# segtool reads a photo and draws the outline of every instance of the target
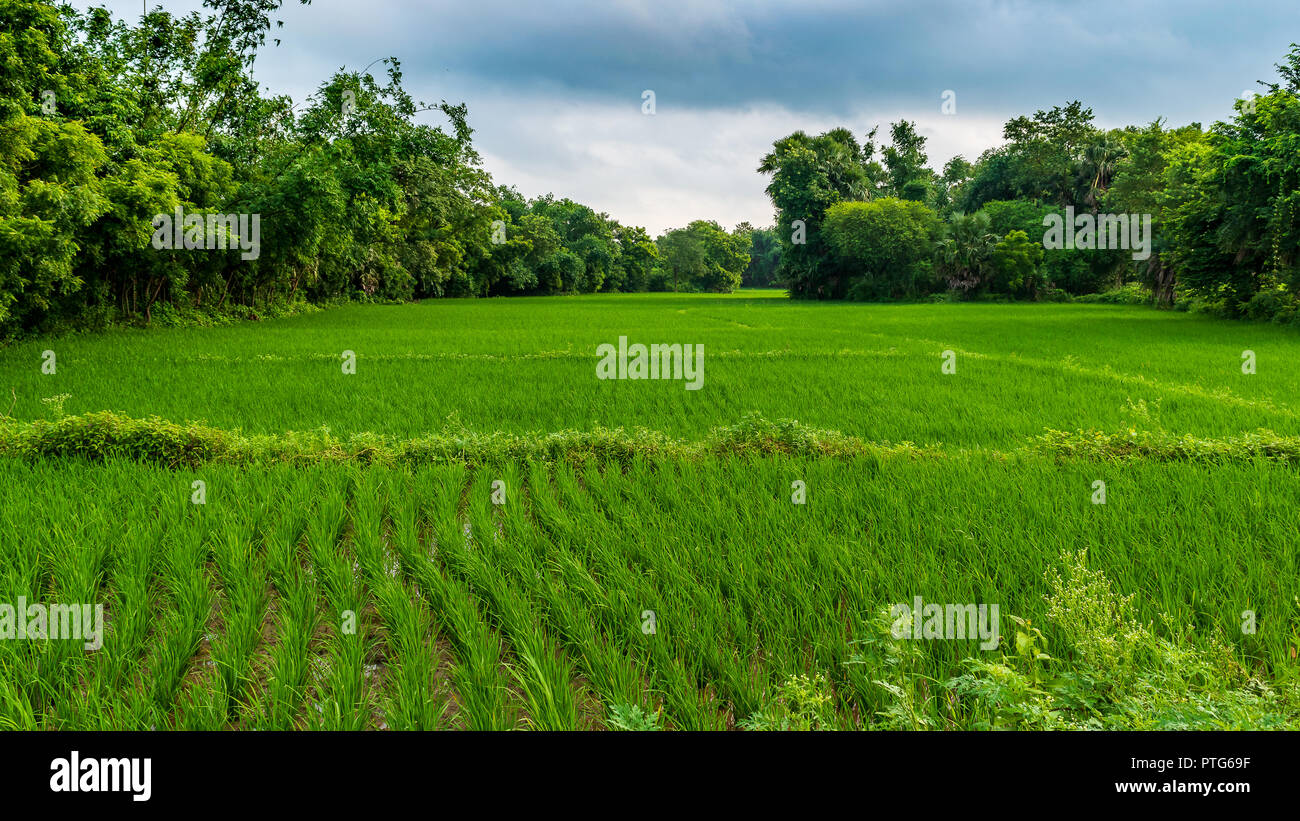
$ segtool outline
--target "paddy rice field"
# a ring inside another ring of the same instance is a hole
[[[353,305],[281,319],[208,328],[130,329],[25,341],[0,351],[0,570],[0,637],[0,700],[0,727],[11,729],[966,729],[1295,727],[1300,721],[1300,337],[1281,328],[1126,306],[1067,304],[807,304],[761,292],[429,301],[410,305]],[[703,345],[703,381],[597,379],[598,345],[628,342]],[[44,613],[72,603],[99,609],[100,642],[16,634],[19,601]],[[899,616],[919,599],[926,605],[997,608],[998,646],[928,616]]]

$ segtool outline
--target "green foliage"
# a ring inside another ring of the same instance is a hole
[[[922,203],[893,198],[883,198],[868,202],[849,202],[836,204],[827,210],[825,226],[827,241],[843,274],[843,280],[833,279],[828,283],[831,293],[844,295],[851,299],[907,298],[917,295],[926,285],[931,274],[931,248],[940,224],[933,212]]]
[[[1085,551],[1062,557],[1062,569],[1047,568],[1046,618],[1060,638],[1056,659],[1043,652],[1047,637],[1028,620],[1018,619],[1013,652],[995,661],[969,657],[965,662],[969,672],[949,680],[945,686],[960,698],[972,702],[975,726],[981,729],[1055,729],[1159,730],[1273,728],[1296,727],[1300,690],[1293,681],[1274,687],[1252,675],[1220,641],[1213,639],[1193,645],[1186,636],[1163,636],[1136,618],[1133,597],[1117,593],[1104,573],[1087,567]],[[1169,619],[1164,618],[1166,630],[1174,629]]]
[[[992,231],[990,218],[982,212],[969,215],[957,215],[944,227],[944,237],[936,244],[936,256],[940,270],[950,291],[963,295],[973,295],[988,290],[990,270],[997,237]]]
[[[119,194],[98,177],[108,158],[99,139],[75,122],[50,122],[18,112],[0,126],[0,246],[0,338],[7,329],[28,324],[83,285],[77,257],[87,231],[110,210],[110,195]]]
[[[1108,433],[1097,431],[1078,431],[1070,432],[1050,430],[1038,439],[1038,448],[1061,459],[1099,461],[1146,459],[1162,461],[1190,461],[1217,462],[1268,460],[1300,464],[1300,438],[1280,436],[1268,431],[1240,434],[1214,439],[1156,431],[1132,429],[1121,433]]]
[[[1080,303],[1126,305],[1145,305],[1150,304],[1152,297],[1151,292],[1144,288],[1140,283],[1133,282],[1121,287],[1098,293],[1081,295],[1075,300]]]
[[[910,445],[874,445],[836,432],[811,429],[793,420],[770,421],[751,413],[735,426],[721,426],[699,441],[672,439],[660,432],[639,428],[628,432],[622,428],[525,435],[473,432],[452,420],[439,432],[407,440],[367,433],[338,438],[325,429],[272,436],[221,430],[199,422],[180,424],[158,418],[136,419],[108,411],[69,415],[64,410],[68,394],[42,400],[54,418],[24,424],[0,418],[0,456],[26,459],[71,458],[95,462],[122,459],[171,467],[196,467],[210,462],[275,463],[359,462],[394,465],[461,464],[469,466],[524,461],[627,464],[637,459],[698,459],[710,456],[770,457],[776,455],[813,455],[837,458],[923,457],[931,454]]]
[[[741,286],[762,288],[775,287],[782,284],[780,277],[781,253],[781,243],[779,237],[774,229],[750,229],[750,262],[742,276]]]
[[[1300,219],[1300,165],[1295,148],[1300,139],[1300,89],[1294,81],[1296,66],[1300,66],[1300,47],[1293,46],[1286,63],[1277,67],[1286,84],[1264,84],[1267,92],[1238,103],[1231,123],[1217,123],[1202,140],[1172,139],[1165,155],[1162,192],[1157,200],[1165,226],[1168,264],[1173,268],[1180,292],[1211,301],[1222,301],[1227,312],[1239,316],[1257,293],[1284,290],[1295,293],[1300,262]],[[1261,305],[1253,313],[1262,318]]]
[[[889,195],[899,199],[917,202],[930,202],[932,181],[936,175],[926,167],[927,159],[924,150],[926,138],[917,133],[915,123],[904,120],[891,125],[891,145],[883,149],[883,164],[886,172],[885,189]]]
[[[864,691],[872,697],[871,703],[875,708],[873,726],[886,730],[922,730],[935,728],[936,722],[928,713],[931,688],[937,682],[926,674],[927,660],[924,650],[915,642],[899,640],[893,636],[890,609],[886,607],[879,610],[866,625],[867,635],[851,642],[852,652],[843,664],[857,690]]]
[[[1000,293],[1025,294],[1036,294],[1038,286],[1038,274],[1043,256],[1042,243],[1031,243],[1025,232],[1016,230],[1009,233],[995,245],[990,255],[991,279],[990,288]]]
[[[942,174],[933,181],[933,207],[942,218],[947,219],[952,217],[957,205],[964,197],[963,193],[965,186],[970,182],[976,167],[959,154],[945,164]]]
[[[753,731],[809,731],[835,729],[831,708],[832,699],[827,690],[829,682],[823,674],[818,673],[812,676],[797,674],[790,677],[776,689],[774,704],[763,710],[755,713],[738,724],[743,729]]]
[[[661,730],[662,711],[646,712],[639,705],[613,704],[609,706],[609,716],[608,723],[611,728],[624,731],[641,732]]]
[[[390,301],[429,297],[647,289],[657,250],[642,228],[625,227],[581,204],[545,197],[525,204],[513,190],[494,187],[474,150],[464,105],[417,103],[404,89],[399,61],[385,58],[383,73],[339,70],[298,106],[285,97],[267,97],[252,77],[252,66],[283,0],[252,3],[212,0],[205,11],[181,16],[155,9],[133,27],[96,8],[84,12],[33,0],[8,0],[0,6],[0,56],[7,67],[0,94],[0,339],[184,314],[264,313],[274,304],[339,300]],[[174,250],[153,248],[154,216],[180,208],[188,215],[257,214],[262,228],[255,260],[229,250]],[[447,117],[447,128],[417,124],[415,116],[432,108]]]
[[[686,227],[668,232],[657,240],[658,258],[673,286],[674,291],[682,290],[729,293],[739,286],[750,261],[750,237],[747,231],[725,232],[716,222],[697,220]]]
[[[1257,321],[1269,321],[1283,325],[1300,325],[1300,297],[1278,288],[1258,291],[1240,310],[1245,318]]]
[[[1092,176],[1082,169],[1084,156],[1100,137],[1093,123],[1093,112],[1078,101],[1070,101],[1065,107],[1055,106],[1049,111],[1038,110],[1032,117],[1022,115],[1005,123],[1003,134],[1008,141],[1008,149],[1014,169],[1010,182],[1016,196],[1049,202],[1062,206],[1071,204],[1083,205],[1085,198],[1079,194],[1079,182],[1086,181],[1090,185]]]
[[[1092,110],[1075,101],[1009,120],[1004,128],[1005,145],[984,152],[975,164],[955,156],[939,175],[925,165],[924,140],[906,120],[891,126],[891,143],[875,162],[874,130],[862,146],[843,128],[813,138],[799,131],[777,142],[758,170],[773,175],[767,191],[777,210],[783,276],[790,282],[792,297],[891,299],[923,295],[940,282],[962,297],[1011,296],[1037,299],[1040,293],[1086,295],[1139,282],[1162,307],[1193,298],[1217,314],[1292,323],[1297,315],[1289,300],[1300,288],[1300,87],[1300,46],[1293,45],[1284,63],[1277,66],[1282,82],[1263,82],[1264,93],[1237,102],[1234,119],[1205,131],[1197,123],[1168,130],[1160,119],[1143,127],[1103,130],[1094,126]],[[861,270],[881,262],[882,249],[866,225],[829,224],[832,207],[884,197],[928,203],[945,224],[935,252],[942,280],[918,281],[907,259],[921,257],[929,238],[898,236],[912,247],[893,252],[902,270],[882,287],[878,271],[851,287]],[[1078,215],[1121,214],[1151,220],[1150,253],[1136,261],[1126,249],[1043,249],[1041,264],[1033,262],[1031,249],[1044,234],[1043,217],[1070,206]],[[809,233],[804,244],[791,239],[795,221],[803,221]],[[1285,293],[1289,299],[1251,302],[1260,293]],[[992,231],[979,230],[979,213],[987,214]],[[994,263],[992,243],[1004,243]],[[1021,231],[1029,243],[1006,238]]]
[[[67,457],[99,462],[116,458],[174,467],[202,465],[211,462],[254,463],[348,462],[416,465],[453,463],[471,466],[515,461],[614,462],[625,465],[636,459],[667,460],[719,457],[763,458],[789,456],[860,460],[865,466],[877,465],[881,459],[937,459],[946,456],[942,448],[870,442],[835,431],[814,429],[789,419],[769,420],[752,412],[736,424],[716,427],[700,440],[675,439],[647,428],[572,430],[543,434],[474,433],[452,420],[439,432],[409,439],[367,433],[337,438],[327,429],[271,435],[249,435],[196,422],[180,424],[157,418],[137,419],[107,411],[70,415],[63,408],[70,395],[62,394],[42,400],[52,418],[23,423],[0,417],[0,456],[30,460]],[[1027,443],[1022,452],[1049,455],[1059,460],[1100,462],[1140,460],[1226,463],[1264,460],[1300,464],[1300,437],[1279,436],[1267,431],[1211,439],[1135,428],[1120,433],[1049,430]]]
[[[1044,219],[1050,214],[1062,214],[1061,209],[1025,200],[995,200],[984,203],[979,212],[989,216],[991,232],[998,237],[1003,237],[1014,231],[1023,231],[1030,240],[1042,250],[1041,275],[1044,287],[1063,290],[1070,294],[1087,294],[1096,290],[1104,279],[1107,261],[1101,258],[1102,253],[1073,249],[1042,249],[1042,240],[1045,230]]]
[[[884,174],[883,168],[872,159],[874,130],[863,148],[847,129],[839,128],[812,138],[801,130],[777,141],[759,165],[758,171],[772,176],[766,190],[777,211],[777,231],[781,244],[781,278],[788,283],[792,296],[802,298],[838,298],[844,295],[822,228],[828,209],[839,202],[864,200]]]

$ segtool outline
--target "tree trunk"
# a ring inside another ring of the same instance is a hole
[[[1152,257],[1151,265],[1153,289],[1158,305],[1169,308],[1173,303],[1176,278],[1172,269],[1164,264],[1161,257],[1157,254]]]
[[[221,310],[229,294],[230,286],[235,274],[233,272],[230,277],[226,281],[222,296],[216,307],[217,312]]]
[[[158,286],[154,291],[153,295],[147,300],[145,311],[146,323],[151,322],[151,307],[157,300],[161,292],[167,281],[165,277],[161,277]]]

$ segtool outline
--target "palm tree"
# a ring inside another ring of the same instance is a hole
[[[938,244],[938,262],[950,289],[968,293],[978,288],[984,280],[985,271],[997,241],[996,235],[992,232],[989,215],[981,211],[968,215],[964,214],[955,216],[949,225],[945,236]]]
[[[1084,204],[1095,214],[1098,210],[1100,198],[1108,189],[1117,164],[1128,152],[1121,143],[1108,134],[1103,134],[1085,147],[1083,161],[1080,171],[1081,183],[1087,186],[1083,199]]]

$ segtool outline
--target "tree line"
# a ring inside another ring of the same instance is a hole
[[[219,315],[258,316],[306,302],[661,290],[728,292],[738,287],[783,287],[796,299],[1061,299],[1139,287],[1161,305],[1197,305],[1223,314],[1290,321],[1300,316],[1300,150],[1300,47],[1293,46],[1276,82],[1262,82],[1259,95],[1237,101],[1232,122],[1169,128],[1161,119],[1142,127],[1101,130],[1078,101],[1008,121],[1004,144],[969,162],[957,156],[935,173],[913,122],[893,123],[887,143],[873,130],[860,143],[848,129],[784,137],[760,163],[777,216],[774,228],[697,220],[656,237],[578,202],[549,195],[529,199],[490,178],[474,148],[465,105],[419,103],[405,90],[400,62],[389,57],[360,71],[339,70],[303,102],[267,93],[253,78],[253,62],[278,23],[271,19],[284,0],[204,0],[204,11],[177,16],[156,8],[131,25],[101,9],[79,10],[31,0],[0,0],[0,338],[126,321],[199,322]],[[1127,249],[1044,248],[1044,219],[1063,213],[1151,215],[1151,252],[1138,261]],[[174,229],[205,253],[159,239],[158,216],[173,214],[185,222]],[[248,254],[249,230],[235,215],[258,215],[257,251]],[[446,120],[441,127],[416,122],[428,110]]]
[[[1235,102],[1231,122],[1170,128],[1162,119],[1143,126],[1103,129],[1095,125],[1092,110],[1075,101],[1006,122],[1003,145],[984,152],[975,163],[954,156],[939,173],[928,167],[924,138],[908,120],[893,123],[886,144],[873,129],[861,143],[844,127],[813,136],[800,131],[778,140],[757,169],[771,178],[766,190],[777,211],[778,265],[776,275],[794,297],[822,299],[1061,299],[1104,292],[1123,294],[1139,289],[1146,299],[1164,305],[1193,306],[1224,315],[1300,323],[1300,47],[1293,45],[1275,80]],[[1046,226],[1072,220],[1102,226],[1122,215],[1149,221],[1149,246],[1142,254],[1090,239],[1071,247],[1052,247]]]
[[[60,329],[101,327],[123,321],[183,322],[228,313],[256,316],[301,302],[666,289],[732,290],[748,267],[751,228],[726,229],[702,220],[654,239],[641,227],[627,226],[585,205],[549,195],[529,200],[491,179],[473,146],[465,105],[419,103],[405,90],[399,60],[376,60],[383,70],[338,71],[301,103],[266,93],[253,78],[254,60],[279,22],[271,19],[284,0],[204,0],[204,10],[177,16],[156,8],[131,25],[96,7],[84,12],[46,2],[0,0],[0,339]],[[258,215],[257,252],[239,251],[252,244],[226,215]],[[417,116],[432,109],[446,118],[444,127],[416,123]],[[157,218],[174,214],[186,224],[160,230]],[[156,241],[174,230],[190,244]]]

